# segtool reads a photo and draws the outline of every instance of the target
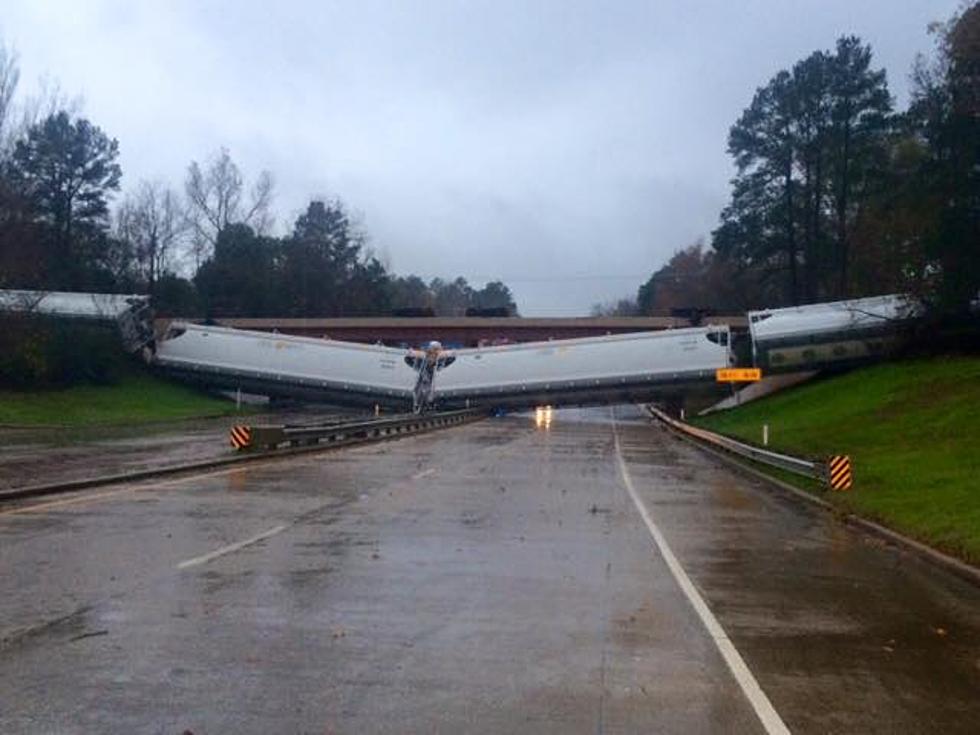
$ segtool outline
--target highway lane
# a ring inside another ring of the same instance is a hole
[[[0,732],[256,732],[775,732],[781,720],[794,732],[974,732],[980,716],[980,590],[726,470],[646,421],[633,407],[556,411],[549,427],[519,415],[413,438],[176,480],[102,490],[0,510]],[[731,644],[713,635],[683,586],[683,576]],[[758,682],[764,702],[751,699],[751,681]],[[766,720],[765,701],[777,716]]]

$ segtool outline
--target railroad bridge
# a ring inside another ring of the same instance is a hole
[[[219,318],[214,320],[215,325],[245,330],[279,333],[305,337],[328,338],[332,340],[399,347],[420,344],[436,339],[448,347],[473,347],[657,331],[698,326],[689,319],[673,316],[648,316],[644,317],[578,317],[572,318],[504,317],[379,317],[321,318]],[[747,317],[743,314],[712,316],[704,321],[714,324],[728,324],[735,332],[747,330]]]
[[[429,401],[437,396],[442,405],[525,405],[638,401],[692,384],[715,383],[715,370],[749,362],[771,373],[844,366],[885,357],[903,340],[903,330],[922,314],[918,302],[902,294],[750,312],[743,316],[711,316],[696,326],[681,315],[629,318],[406,317],[319,319],[228,319],[215,323],[165,322],[150,330],[147,296],[0,291],[0,310],[97,321],[117,326],[129,351],[140,350],[146,360],[156,367],[211,388],[225,387],[273,395],[306,396],[343,403],[403,405],[428,384]],[[438,339],[424,361],[409,349]]]

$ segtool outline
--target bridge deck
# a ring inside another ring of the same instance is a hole
[[[327,337],[337,340],[397,346],[404,345],[418,345],[431,340],[439,340],[448,346],[473,347],[486,343],[542,341],[681,328],[696,326],[687,319],[665,316],[646,317],[513,318],[483,317],[448,317],[416,318],[381,317],[316,319],[298,318],[218,318],[215,323],[228,327],[313,337]],[[734,329],[744,331],[747,327],[747,317],[742,315],[713,316],[705,319],[705,323],[730,325]]]

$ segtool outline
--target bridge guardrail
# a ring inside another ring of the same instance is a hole
[[[308,426],[264,425],[231,427],[230,436],[232,446],[239,450],[276,449],[284,446],[337,445],[396,435],[411,434],[464,423],[486,415],[486,411],[479,409],[465,409],[438,413],[401,415],[388,418],[364,420]],[[249,438],[248,443],[242,443],[240,438],[244,432]]]
[[[699,428],[673,418],[654,406],[647,406],[648,411],[658,420],[687,435],[695,437],[712,445],[743,457],[822,482],[826,482],[828,478],[826,462],[805,459],[764,449],[709,431]]]

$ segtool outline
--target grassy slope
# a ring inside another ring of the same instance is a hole
[[[975,562],[980,562],[980,358],[960,357],[883,364],[794,388],[736,409],[697,420],[698,425],[759,443],[762,423],[770,425],[770,447],[808,455],[851,454],[856,484],[850,493],[834,493],[832,499],[861,514]]]
[[[117,384],[109,386],[78,386],[62,390],[28,391],[0,391],[0,424],[81,426],[138,423],[235,413],[235,404],[144,372],[132,372],[126,374]]]

